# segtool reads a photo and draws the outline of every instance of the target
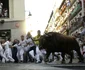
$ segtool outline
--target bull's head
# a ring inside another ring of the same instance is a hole
[[[40,49],[44,49],[45,41],[45,39],[44,35],[40,37],[39,43]]]
[[[46,49],[46,48],[50,46],[47,46],[51,43],[52,39],[52,34],[50,33],[49,33],[42,35],[40,38],[40,42],[39,43],[40,49]]]
[[[48,37],[52,36],[52,34],[50,31],[49,33],[44,33],[46,34],[43,36]]]

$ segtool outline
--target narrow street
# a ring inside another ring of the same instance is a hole
[[[32,63],[16,63],[18,64],[14,63],[7,63],[5,64],[0,64],[0,70],[84,70],[85,68],[85,63],[83,64],[79,63],[78,65],[78,63],[68,64],[51,64],[53,63],[49,64],[46,64],[42,63],[38,64]]]
[[[85,0],[0,0],[0,70],[85,70]]]

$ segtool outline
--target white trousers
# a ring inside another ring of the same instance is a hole
[[[19,51],[18,49],[17,56],[19,61],[23,61],[23,59],[24,49],[20,49]]]
[[[3,49],[0,50],[0,55],[2,58],[2,62],[6,63],[5,62],[5,61],[9,61],[9,60],[5,55],[3,51]]]
[[[14,59],[12,57],[12,52],[10,48],[9,48],[7,49],[6,49],[4,53],[5,55],[9,60],[9,61],[14,62]]]
[[[41,50],[40,52],[38,45],[36,48],[36,56],[34,57],[34,51],[33,50],[29,52],[30,55],[37,60],[37,62],[40,61],[40,56],[42,55]]]

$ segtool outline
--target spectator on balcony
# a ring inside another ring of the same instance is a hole
[[[2,17],[2,8],[3,4],[0,0],[0,17]]]
[[[6,17],[8,16],[8,10],[5,8],[3,11],[3,16]]]
[[[67,7],[68,6],[70,6],[71,5],[70,0],[66,0]]]

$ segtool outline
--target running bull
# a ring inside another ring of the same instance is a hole
[[[46,56],[45,60],[46,62],[49,56],[51,54],[49,53],[60,52],[62,53],[62,56],[63,60],[62,58],[62,63],[65,63],[65,54],[69,54],[71,56],[70,59],[69,63],[72,63],[73,54],[73,50],[75,50],[78,54],[79,58],[79,62],[83,62],[83,56],[82,56],[80,51],[80,47],[78,43],[74,37],[72,37],[60,34],[61,33],[53,32],[49,32],[41,36],[39,41],[40,43],[39,42],[40,48],[41,49],[45,49],[47,53],[46,52]]]

